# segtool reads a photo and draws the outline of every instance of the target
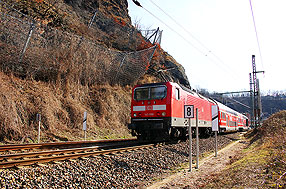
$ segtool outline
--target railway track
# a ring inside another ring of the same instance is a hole
[[[136,138],[131,138],[133,139],[123,139],[105,140],[85,141],[80,141],[60,142],[45,143],[27,144],[16,144],[4,145],[0,145],[0,153],[2,152],[21,151],[25,150],[48,149],[56,149],[71,148],[84,147],[98,145],[109,145],[115,143],[119,144],[128,142],[132,143],[132,142],[136,143]]]
[[[23,153],[12,153],[4,154],[0,155],[0,167],[1,169],[5,168],[9,168],[22,166],[33,165],[38,165],[49,162],[56,162],[64,160],[68,160],[73,159],[89,157],[101,155],[117,153],[126,151],[130,151],[140,149],[153,147],[156,144],[147,144],[141,143],[133,139],[131,140],[107,140],[94,142],[92,146],[76,148],[61,149],[53,150],[39,151],[35,151]],[[0,149],[6,149],[15,150],[40,148],[40,145],[32,145],[11,145],[14,147],[2,146],[1,145]],[[51,146],[55,147],[56,146],[59,148],[61,143],[56,145],[54,144],[53,145],[46,143],[45,145],[43,142],[42,146]],[[74,144],[79,145],[78,142],[71,142]],[[93,145],[96,143],[102,145]],[[91,142],[88,142],[90,146]]]

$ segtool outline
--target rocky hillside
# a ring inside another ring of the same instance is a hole
[[[36,114],[42,114],[42,141],[73,140],[83,139],[82,122],[84,110],[88,113],[87,121],[88,129],[87,133],[88,139],[123,137],[131,136],[125,126],[129,121],[131,87],[137,83],[158,82],[166,80],[178,82],[186,86],[190,85],[183,67],[157,44],[155,48],[142,33],[132,26],[127,7],[127,0],[40,0],[9,0],[0,3],[0,11],[2,15],[0,25],[0,112],[0,142],[37,142],[37,127]]]

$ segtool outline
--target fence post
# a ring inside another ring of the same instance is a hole
[[[128,54],[126,52],[118,68],[115,76],[112,82],[112,84],[115,84],[116,81],[119,73],[121,69],[121,68],[123,65],[126,58]]]
[[[160,27],[158,27],[155,33],[155,38],[154,36],[153,44],[155,44],[158,33],[159,31],[160,33],[159,28]]]
[[[88,30],[91,26],[92,25],[97,13],[97,12],[96,10],[90,21],[88,25]],[[75,49],[76,52],[79,48],[81,44],[84,39],[84,38],[85,37],[81,36],[80,40],[76,48]]]
[[[97,11],[95,11],[93,16],[90,21],[88,25],[88,28],[92,27],[90,26],[92,25],[97,13]]]
[[[19,58],[19,62],[22,62],[22,60],[27,48],[31,37],[34,29],[35,27],[34,23],[32,21],[30,28],[26,41],[26,42],[22,50],[21,54]]]

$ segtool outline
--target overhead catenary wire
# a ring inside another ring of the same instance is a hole
[[[170,15],[159,6],[156,3],[155,4],[153,0],[148,0],[159,9],[167,16],[175,23],[180,27],[188,34],[203,47],[210,53],[211,53],[211,50],[207,47],[196,37],[191,33],[183,26],[178,22]]]
[[[264,70],[262,55],[259,41],[257,29],[254,15],[253,8],[251,0],[249,0],[251,12],[252,14],[252,18],[255,31],[257,43],[260,57],[261,61],[262,69]]]
[[[180,37],[186,42],[199,52],[216,64],[224,70],[228,72],[232,72],[235,74],[231,74],[231,77],[236,80],[239,80],[240,77],[238,73],[235,73],[237,72],[233,70],[226,64],[216,55],[210,50],[199,40],[174,19],[161,8],[157,5],[151,0],[150,1],[163,12],[172,20],[179,26],[183,28],[184,32],[185,31],[201,45],[207,52],[206,54],[203,50],[202,50],[196,46],[182,35],[154,14],[150,11],[141,5],[138,1],[134,0],[132,0],[136,5],[142,8],[158,20],[172,31],[178,35]],[[212,57],[207,55],[210,53],[211,53],[215,59],[211,58]],[[218,64],[219,63],[221,64]],[[237,77],[234,77],[235,76]]]
[[[150,14],[157,19],[167,27],[175,33],[184,40],[190,45],[194,48],[199,52],[206,56],[208,55],[205,53],[197,47],[195,46],[187,39],[182,35],[167,24],[154,14],[150,11],[142,6],[141,7]]]
[[[196,37],[189,31],[177,21],[170,15],[159,6],[155,3],[154,2],[153,0],[149,0],[149,1],[165,14],[167,16],[176,24],[181,28],[191,37],[207,51],[206,56],[209,54],[213,55],[213,56],[217,61],[218,62],[225,66],[226,67],[224,67],[222,67],[226,72],[225,68],[229,69],[227,70],[235,73],[235,75],[240,75],[238,74],[237,74],[235,70],[233,70],[220,58],[211,50]],[[216,60],[212,60],[213,62]]]

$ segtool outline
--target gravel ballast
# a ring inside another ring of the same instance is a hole
[[[45,166],[37,167],[27,167],[16,169],[0,170],[0,184],[1,188],[65,188],[99,188],[106,187],[111,188],[140,187],[148,185],[157,178],[167,175],[180,164],[188,162],[188,153],[189,149],[188,145],[188,141],[175,144],[162,145],[152,148],[105,156],[99,156],[83,159],[79,159],[72,161],[64,161],[57,164],[45,164]],[[238,138],[238,133],[218,136],[218,149],[222,148],[234,140]],[[200,140],[200,154],[214,149],[214,137]],[[193,153],[195,153],[195,140],[193,140]]]

